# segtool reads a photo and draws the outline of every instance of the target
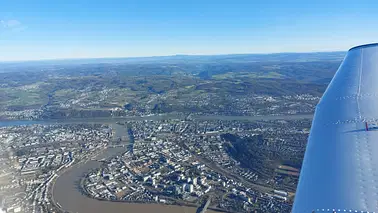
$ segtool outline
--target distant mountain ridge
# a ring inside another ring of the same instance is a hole
[[[147,63],[149,62],[176,63],[185,61],[188,62],[216,62],[220,60],[231,62],[277,62],[281,61],[290,62],[319,61],[327,61],[342,60],[347,52],[338,51],[336,52],[320,52],[298,53],[280,53],[258,54],[231,54],[209,55],[183,55],[161,56],[137,57],[105,58],[93,58],[71,59],[58,59],[46,60],[24,61],[0,61],[2,65],[51,65],[83,64],[92,63],[130,63],[135,62],[139,63],[143,62]]]
[[[285,53],[263,54],[242,54],[220,55],[185,55],[165,56],[130,58],[79,59],[20,62],[13,62],[1,63],[0,69],[0,73],[42,72],[46,74],[58,72],[66,75],[77,76],[90,74],[99,76],[103,75],[132,76],[150,76],[159,75],[172,76],[193,75],[205,80],[215,78],[227,80],[229,77],[244,78],[272,78],[289,79],[323,84],[328,83],[336,71],[342,60],[346,52],[320,52],[318,53]]]

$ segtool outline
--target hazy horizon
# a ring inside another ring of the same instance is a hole
[[[252,53],[313,52],[346,51],[354,46],[377,42],[378,32],[376,26],[378,2],[366,0],[356,2],[349,0],[339,2],[323,0],[312,2],[303,2],[299,0],[282,1],[276,0],[267,2],[262,0],[252,1],[245,0],[233,1],[217,0],[181,2],[170,0],[157,1],[147,0],[136,1],[130,0],[99,1],[73,0],[50,2],[20,0],[22,1],[9,1],[0,3],[0,61],[20,61],[89,58],[112,58],[187,55],[247,54]]]
[[[252,55],[261,56],[266,55],[293,54],[316,54],[339,53],[345,53],[349,50],[341,51],[343,50],[338,50],[336,51],[325,51],[303,52],[282,52],[260,53],[230,53],[208,54],[185,54],[163,55],[157,55],[135,56],[126,56],[122,57],[122,56],[117,57],[107,56],[103,57],[83,58],[47,58],[41,59],[19,60],[7,60],[1,61],[0,59],[0,63],[27,62],[59,61],[74,60],[74,61],[78,60],[82,60],[111,59],[132,59],[163,58],[186,57],[205,57],[228,56],[249,55],[254,56]]]

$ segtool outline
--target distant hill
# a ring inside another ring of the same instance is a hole
[[[116,73],[121,76],[180,75],[193,75],[203,79],[222,78],[244,76],[248,75],[249,78],[271,78],[292,79],[296,80],[323,84],[328,83],[336,71],[346,52],[321,52],[319,53],[286,53],[264,54],[244,54],[222,55],[186,55],[166,56],[150,57],[128,58],[81,59],[57,60],[1,63],[0,72],[31,72],[35,71],[40,72],[60,72],[69,75],[103,75],[110,72]],[[228,73],[236,73],[231,75]]]
[[[105,58],[71,59],[44,60],[36,61],[5,62],[0,62],[3,66],[7,66],[11,67],[15,66],[52,65],[85,64],[112,63],[162,63],[200,63],[208,62],[212,63],[217,62],[297,62],[320,61],[339,61],[343,59],[346,53],[347,52],[324,52],[302,53],[282,53],[260,54],[235,54],[213,55],[184,55],[162,56],[140,57],[114,58]]]

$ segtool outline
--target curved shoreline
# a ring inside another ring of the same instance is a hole
[[[102,200],[91,198],[84,194],[80,190],[80,180],[89,170],[100,166],[99,162],[92,160],[83,163],[79,163],[69,168],[59,175],[53,183],[52,195],[52,199],[55,204],[59,203],[59,208],[69,212],[87,213],[98,212],[131,213],[139,212],[174,213],[179,212],[190,213],[198,212],[196,207],[173,205],[169,205],[154,203],[145,203],[117,202]],[[303,115],[249,116],[194,116],[194,120],[247,120],[251,121],[264,120],[289,119],[310,119],[314,116],[311,114],[301,114]],[[64,120],[55,123],[114,123],[119,119],[107,119],[92,119]],[[105,152],[96,157],[96,159],[108,158],[115,156],[115,153],[120,153],[124,151],[123,148],[106,148]],[[161,116],[157,116],[153,117],[141,117],[136,119],[171,119],[175,117]],[[42,123],[51,124],[55,122],[48,121],[29,121],[29,124]],[[13,126],[5,124],[0,122],[0,126]],[[22,121],[16,121],[16,125],[22,124]],[[207,212],[212,213],[217,212],[209,209]],[[127,120],[127,118],[120,118],[123,120]],[[112,149],[116,152],[112,154]]]
[[[54,183],[52,192],[53,194],[53,201],[59,204],[64,211],[84,213],[103,212],[126,213],[144,212],[169,213],[194,213],[197,211],[197,207],[192,207],[175,205],[171,205],[148,203],[139,203],[123,202],[121,201],[117,202],[102,200],[91,198],[84,194],[80,190],[80,180],[89,170],[100,166],[100,163],[96,161],[89,161],[83,164],[78,164],[65,171],[58,177]],[[208,210],[210,213],[215,211]]]
[[[137,201],[118,200],[112,200],[112,201],[104,199],[105,198],[94,197],[88,193],[88,191],[83,187],[82,183],[84,179],[82,178],[80,182],[80,191],[82,191],[87,197],[98,201],[113,202],[118,202],[130,204],[139,204],[143,205],[148,204],[155,205],[155,204],[159,205],[163,205],[161,204],[156,202],[146,202],[135,200]],[[191,204],[185,203],[187,204],[181,203],[183,204],[178,203],[174,203],[172,204],[163,204],[165,206],[169,205],[173,206],[186,207],[191,208],[195,208],[196,210],[197,213],[199,208],[196,204]],[[206,210],[208,212],[213,212],[210,210],[214,210],[216,212],[227,212],[223,210],[211,207],[207,207]]]
[[[163,115],[145,116],[111,117],[83,118],[57,119],[33,120],[0,120],[0,127],[13,126],[21,125],[44,124],[67,124],[78,123],[76,124],[85,123],[95,123],[104,124],[115,123],[119,121],[134,120],[154,120],[177,119],[184,119],[185,116],[177,114],[161,114]],[[219,115],[196,115],[192,116],[192,119],[197,120],[223,120],[228,121],[232,120],[239,121],[261,121],[265,120],[294,119],[313,119],[313,113],[308,113],[306,114],[299,114],[277,115],[267,115],[245,116]]]

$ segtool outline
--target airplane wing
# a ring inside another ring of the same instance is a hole
[[[378,121],[378,44],[367,44],[350,49],[316,108],[311,130],[302,167],[292,212],[296,213],[329,212],[350,212],[367,213],[378,212],[378,129],[376,125]]]

